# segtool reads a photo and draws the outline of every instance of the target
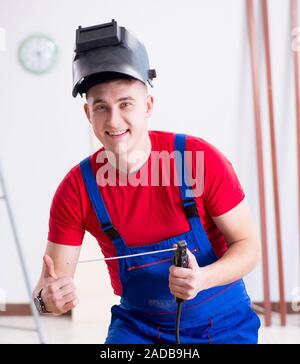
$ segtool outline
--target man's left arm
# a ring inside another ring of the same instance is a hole
[[[192,299],[202,290],[230,283],[241,278],[253,270],[260,258],[260,241],[257,235],[254,222],[248,205],[245,199],[234,208],[225,214],[216,217],[212,217],[216,225],[223,235],[228,243],[229,248],[219,260],[205,267],[199,267],[195,257],[192,253],[188,251],[189,259],[189,269],[170,266],[169,286],[172,293],[177,297],[185,299]]]
[[[229,283],[241,278],[253,270],[260,258],[261,245],[258,237],[253,219],[248,205],[244,198],[243,201],[230,211],[218,217],[212,217],[219,230],[221,231],[229,246],[228,250],[224,254],[218,261],[203,268],[206,270],[208,281],[208,288]]]

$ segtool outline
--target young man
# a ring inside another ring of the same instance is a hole
[[[154,100],[148,93],[147,86],[156,75],[154,70],[150,70],[146,49],[135,37],[114,21],[109,23],[77,30],[76,52],[73,64],[74,87],[73,95],[86,94],[85,112],[96,136],[103,145],[101,149],[71,169],[59,186],[53,199],[50,214],[48,242],[41,277],[33,294],[39,311],[60,315],[75,307],[78,302],[73,281],[74,272],[79,255],[84,232],[88,231],[97,239],[105,258],[130,255],[126,258],[106,261],[115,295],[121,296],[120,304],[112,307],[112,318],[105,343],[175,343],[175,330],[177,307],[175,298],[183,300],[180,327],[181,343],[256,343],[260,321],[253,311],[242,278],[254,268],[259,258],[260,248],[253,221],[242,189],[230,162],[214,147],[200,138],[159,131],[148,131],[148,120],[152,113]],[[184,268],[173,265],[173,248],[182,241],[187,243],[188,267]]]

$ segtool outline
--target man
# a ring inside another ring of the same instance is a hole
[[[148,120],[152,113],[154,98],[148,94],[147,83],[151,84],[157,73],[149,68],[148,56],[144,47],[130,32],[113,22],[77,30],[75,59],[73,63],[74,95],[86,94],[85,112],[96,136],[103,145],[101,149],[71,169],[58,187],[51,205],[48,240],[41,277],[33,293],[37,306],[42,313],[47,312],[57,315],[67,312],[78,304],[73,277],[85,229],[97,239],[105,258],[128,256],[106,261],[115,295],[121,296],[120,304],[112,306],[112,318],[105,343],[174,343],[177,306],[175,299],[181,302],[180,338],[182,343],[256,343],[260,321],[250,306],[250,301],[241,278],[256,266],[260,253],[260,245],[245,196],[230,162],[214,147],[200,138],[166,132],[148,131]],[[183,241],[187,243],[188,267],[179,267],[172,264],[174,249]],[[171,158],[160,158],[160,153]]]

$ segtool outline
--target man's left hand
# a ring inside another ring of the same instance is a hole
[[[172,265],[169,269],[169,287],[171,292],[174,296],[185,300],[189,300],[194,298],[199,292],[206,288],[206,269],[199,266],[197,262],[196,258],[187,248],[188,260],[188,268],[183,268]]]

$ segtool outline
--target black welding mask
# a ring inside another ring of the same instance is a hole
[[[73,89],[72,94],[75,98],[79,94],[86,93],[89,88],[99,83],[116,78],[133,78],[142,81],[145,85],[148,82],[151,87],[153,87],[152,81],[156,76],[156,70],[150,69],[148,55],[145,46],[131,33],[124,27],[119,27],[113,18],[112,22],[84,28],[79,26],[76,32],[76,44],[73,62]]]

